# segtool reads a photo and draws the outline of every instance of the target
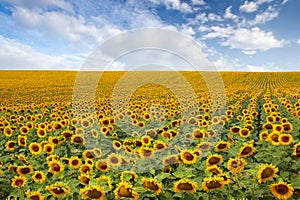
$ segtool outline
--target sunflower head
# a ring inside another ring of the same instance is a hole
[[[121,197],[129,198],[133,198],[134,200],[138,200],[139,196],[135,189],[131,185],[126,182],[119,182],[121,183],[117,184],[117,188],[114,190],[115,198],[118,199]]]
[[[292,197],[294,189],[293,188],[291,185],[285,182],[280,182],[270,185],[270,188],[271,192],[276,198],[281,199],[290,199],[288,198]]]
[[[41,171],[36,171],[32,176],[33,180],[36,182],[43,182],[47,179],[46,178],[45,174]]]
[[[238,153],[239,156],[245,158],[249,157],[250,156],[254,153],[255,149],[252,143],[248,144],[243,144],[245,145],[241,148],[240,149]]]
[[[80,189],[80,192],[82,199],[90,199],[88,198],[92,199],[103,200],[105,196],[105,193],[104,188],[101,187],[97,185],[93,186],[86,186],[82,189]]]
[[[216,189],[220,189],[224,187],[224,182],[222,177],[218,176],[216,177],[205,177],[203,180],[202,185],[203,189],[207,192],[209,192]]]
[[[179,181],[175,182],[174,187],[174,191],[177,192],[183,192],[183,191],[191,193],[195,193],[198,187],[198,186],[197,182],[194,182],[184,178],[185,179],[177,180]]]
[[[274,166],[271,164],[263,164],[265,165],[261,165],[259,170],[257,174],[258,178],[258,182],[261,183],[266,181],[270,179],[275,177],[277,172],[278,172],[278,168]]]
[[[23,187],[26,183],[27,181],[26,177],[22,176],[15,176],[12,180],[11,185],[12,187],[19,188]]]
[[[183,163],[184,164],[192,164],[196,163],[197,159],[197,156],[193,151],[189,150],[185,150],[181,151],[180,155],[180,159]]]
[[[47,186],[46,185],[46,190],[47,190],[55,197],[61,197],[70,193],[70,187],[66,185],[65,185],[61,182],[57,182],[57,183]]]
[[[146,189],[148,189],[153,192],[157,194],[158,196],[161,193],[162,189],[162,184],[158,182],[158,180],[151,178],[147,178],[143,177],[142,180],[143,184],[141,185]]]
[[[223,157],[220,155],[214,154],[216,155],[211,155],[207,158],[206,163],[207,166],[219,165],[220,164],[223,162]]]

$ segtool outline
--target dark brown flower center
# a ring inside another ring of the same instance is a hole
[[[250,153],[251,153],[252,149],[251,147],[247,147],[243,148],[243,149],[241,153],[242,155],[246,155]]]
[[[55,188],[51,190],[54,192],[54,193],[60,195],[58,194],[63,194],[65,192],[64,189],[60,188]]]
[[[186,160],[191,161],[195,158],[194,157],[191,153],[187,152],[186,151],[183,155],[183,156]]]
[[[212,165],[219,163],[220,159],[219,157],[212,157],[209,159],[209,163]]]
[[[217,148],[220,149],[224,149],[228,146],[224,143],[220,143],[222,144],[219,144]]]
[[[72,162],[72,166],[73,164],[74,166],[78,165],[79,161],[77,160],[72,160],[71,164]]]
[[[30,173],[30,168],[26,167],[27,168],[22,168],[21,171],[22,174],[26,174]]]
[[[288,194],[288,187],[286,185],[280,184],[275,187],[276,192],[282,195],[286,194],[287,192]]]
[[[97,190],[98,189],[91,189],[93,190],[89,190],[86,195],[90,198],[92,198],[96,199],[101,197],[102,196],[102,192]]]
[[[60,168],[59,164],[56,163],[52,165],[52,169],[57,172],[59,172],[61,168]]]
[[[261,175],[261,177],[264,178],[262,179],[267,178],[274,174],[274,173],[273,169],[269,168],[266,168],[265,171],[264,169]]]
[[[208,189],[214,189],[219,188],[223,185],[221,184],[217,181],[211,181],[207,183],[206,186]]]
[[[179,183],[178,186],[179,189],[182,190],[192,190],[193,188],[193,186],[189,183]]]

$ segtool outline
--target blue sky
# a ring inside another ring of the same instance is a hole
[[[130,30],[148,27],[157,27],[177,31],[196,41],[219,71],[300,71],[300,28],[298,20],[300,16],[300,0],[146,0],[75,0],[71,1],[57,0],[0,0],[0,69],[54,69],[79,70],[85,60],[98,45],[112,37]],[[113,70],[120,70],[127,69],[120,64],[114,66]]]

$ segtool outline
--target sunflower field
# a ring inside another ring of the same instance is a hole
[[[220,72],[223,90],[208,71],[204,79],[199,72],[151,72],[113,72],[104,72],[95,87],[91,80],[100,74],[93,72],[84,72],[84,79],[77,81],[78,72],[68,71],[0,71],[0,141],[1,145],[0,158],[0,199],[29,199],[33,200],[56,199],[133,199],[164,200],[177,199],[202,200],[223,199],[233,200],[244,199],[300,199],[300,73],[295,72],[277,73],[231,72]],[[183,84],[175,78],[180,75],[187,81]],[[126,75],[130,79],[117,87]],[[144,79],[149,80],[147,84],[135,84]],[[192,89],[194,94],[187,92],[186,84]],[[73,96],[77,87],[79,96]]]

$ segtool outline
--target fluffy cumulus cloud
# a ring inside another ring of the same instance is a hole
[[[179,0],[151,0],[152,3],[157,4],[161,4],[165,5],[167,9],[179,10],[180,11],[184,13],[191,13],[192,11],[192,9],[190,5],[184,2],[182,2]],[[199,4],[201,5],[205,2],[197,0],[193,3]]]
[[[237,15],[233,14],[231,10],[232,8],[232,6],[228,6],[230,7],[227,7],[224,15],[224,18],[236,20],[238,17]]]
[[[249,54],[253,54],[257,51],[265,51],[274,48],[282,47],[284,45],[284,41],[283,41],[276,39],[272,32],[266,32],[257,27],[255,27],[250,29],[242,28],[237,29],[221,44],[224,46],[228,46],[233,49],[242,49],[244,53]]]
[[[248,1],[246,0],[243,5],[241,5],[239,9],[243,12],[250,13],[252,13],[258,10],[259,6],[262,4],[271,2],[274,0],[264,0]]]
[[[59,36],[70,41],[74,41],[78,42],[86,38],[92,38],[96,41],[101,41],[104,36],[110,35],[110,36],[121,32],[119,29],[108,25],[98,28],[94,23],[88,22],[81,16],[76,17],[65,14],[61,12],[41,12],[33,10],[28,9],[23,7],[18,7],[14,9],[12,14],[13,18],[17,24],[24,27],[28,29],[34,29],[39,31],[49,36],[55,37]]]
[[[38,52],[31,47],[27,45],[21,43],[15,40],[7,38],[0,36],[0,61],[1,59],[0,65],[0,69],[67,69],[78,69],[82,60],[83,60],[81,56],[62,55],[60,56],[52,56]]]

